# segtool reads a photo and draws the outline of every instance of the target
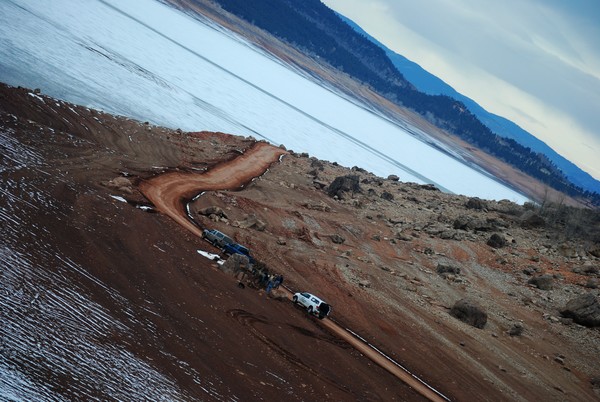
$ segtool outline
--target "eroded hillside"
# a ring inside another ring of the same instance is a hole
[[[1,87],[0,92],[2,163],[2,277],[1,281],[2,355],[0,387],[9,399],[52,399],[60,395],[69,398],[130,399],[229,400],[422,400],[421,396],[283,297],[268,297],[262,289],[251,286],[238,287],[238,281],[196,251],[220,252],[171,217],[158,211],[139,189],[162,174],[201,175],[238,159],[256,144],[253,139],[214,133],[189,133],[164,129],[57,101],[30,90]],[[351,169],[290,151],[263,174],[233,191],[215,186],[188,205],[197,227],[217,228],[249,247],[256,259],[284,277],[287,288],[317,293],[335,307],[331,319],[358,334],[453,400],[598,400],[599,329],[581,325],[561,315],[568,301],[586,293],[598,298],[598,214],[549,204],[542,208],[443,194],[434,188],[377,177],[357,167]],[[455,302],[466,297],[488,314],[483,329],[468,325],[449,314]],[[208,207],[220,207],[221,214],[205,214]]]

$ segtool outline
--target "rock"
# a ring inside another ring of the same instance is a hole
[[[473,301],[468,299],[462,299],[457,301],[451,309],[450,314],[454,317],[470,325],[480,329],[484,328],[487,322],[487,314],[480,305]]]
[[[585,275],[598,275],[598,274],[600,271],[599,267],[597,266],[587,265],[589,266],[584,266],[582,272]]]
[[[528,283],[533,285],[542,290],[548,290],[552,289],[554,284],[554,280],[553,276],[548,274],[544,274],[544,275],[535,276],[530,279],[529,279]]]
[[[362,280],[358,282],[359,286],[365,288],[369,288],[371,287],[371,283],[368,281],[366,280]]]
[[[599,286],[599,282],[598,278],[589,278],[585,286],[586,288],[593,289],[597,289]]]
[[[387,180],[395,181],[399,181],[401,179],[396,175],[392,174],[387,177]]]
[[[314,181],[313,179],[313,184],[315,188],[319,189],[323,189],[328,186],[327,185],[326,183],[315,179]]]
[[[501,235],[496,233],[494,233],[488,240],[486,244],[489,246],[497,249],[506,246],[507,242],[505,238]]]
[[[266,228],[266,223],[260,220],[255,216],[254,215],[250,215],[243,221],[237,221],[235,222],[235,226],[246,229],[250,228],[254,229],[258,231],[264,231]]]
[[[337,234],[332,234],[334,235],[330,235],[330,238],[333,243],[338,244],[342,244],[345,242],[345,238]]]
[[[287,292],[283,289],[277,288],[278,289],[273,289],[268,293],[268,297],[280,301],[284,301],[288,300]]]
[[[562,244],[558,246],[558,253],[564,257],[571,258],[576,258],[578,253],[577,254],[577,250],[573,247],[569,245],[565,244]]]
[[[404,241],[412,241],[413,239],[413,237],[402,232],[397,232],[395,236],[395,240],[396,239]]]
[[[359,176],[355,175],[349,175],[345,176],[340,176],[334,179],[334,180],[329,186],[327,190],[328,195],[332,198],[336,196],[340,199],[344,199],[345,194],[349,192],[353,194],[354,193],[362,192],[359,183]]]
[[[380,197],[383,199],[388,201],[392,201],[394,198],[393,194],[387,191],[383,191]]]
[[[481,210],[486,208],[486,205],[484,201],[477,197],[472,197],[467,201],[466,206],[468,209],[472,209]]]
[[[215,215],[220,218],[224,218],[227,219],[227,216],[223,209],[217,206],[211,206],[198,210],[198,214],[205,216],[208,216]]]
[[[461,215],[456,218],[453,224],[453,228],[468,231],[468,230],[489,232],[495,229],[493,225],[486,221],[469,215]]]
[[[449,240],[463,240],[466,238],[465,237],[464,233],[460,233],[456,231],[450,230],[446,230],[442,231],[437,234],[440,239]]]
[[[546,222],[543,217],[537,214],[532,211],[526,211],[521,217],[521,226],[526,229],[537,228],[542,228],[546,226]]]
[[[522,324],[520,323],[516,323],[509,329],[508,334],[511,336],[521,336],[524,331],[524,328]]]
[[[123,187],[131,187],[132,185],[131,181],[128,178],[120,176],[113,179],[109,182],[112,186],[116,188]]]
[[[530,267],[526,268],[521,271],[526,275],[528,276],[532,276],[534,272]]]
[[[381,236],[378,234],[376,234],[372,236],[371,239],[375,241],[381,241]]]
[[[301,205],[307,209],[325,212],[328,212],[332,209],[326,204],[322,203],[318,204],[314,204],[306,202]]]
[[[119,191],[128,194],[133,194],[132,187],[132,182],[126,177],[119,176],[107,182],[100,183],[105,186]]]
[[[437,273],[441,276],[445,278],[449,275],[448,274],[456,275],[460,274],[461,269],[460,268],[455,266],[438,263],[437,269]]]
[[[240,254],[233,254],[221,265],[219,266],[222,271],[228,273],[235,275],[241,271],[247,269],[249,266],[249,260],[247,256]]]
[[[570,300],[561,312],[562,317],[571,318],[577,323],[589,327],[600,327],[600,304],[597,297],[591,293],[587,293]]]
[[[310,166],[320,171],[323,171],[324,169],[324,163],[321,161],[315,158],[316,159],[312,159],[311,162]]]
[[[287,243],[285,239],[286,238],[280,237],[277,240],[277,244],[280,245],[286,245]]]
[[[595,257],[600,258],[600,243],[596,243],[588,248],[587,252],[591,255]]]
[[[425,184],[420,186],[421,189],[431,191],[441,191],[433,184]]]
[[[133,194],[133,190],[129,187],[122,186],[124,187],[118,187],[118,191],[131,195]]]

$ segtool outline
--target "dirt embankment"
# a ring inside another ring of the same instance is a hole
[[[120,350],[143,361],[174,384],[183,399],[396,400],[422,400],[421,396],[300,309],[283,300],[266,297],[262,290],[237,288],[237,282],[197,253],[198,249],[217,251],[165,214],[150,214],[132,205],[152,201],[160,211],[181,210],[181,200],[192,196],[205,184],[193,183],[182,192],[172,193],[160,177],[174,177],[186,187],[192,172],[207,171],[237,178],[226,171],[227,161],[263,153],[265,163],[284,151],[257,144],[252,139],[213,133],[181,133],[54,101],[30,91],[1,87],[0,116],[4,151],[2,162],[2,208],[14,215],[0,214],[5,228],[17,220],[21,229],[3,233],[3,249],[28,258],[13,278],[28,278],[30,272],[45,272],[41,279],[17,286],[14,295],[28,294],[34,288],[40,296],[26,303],[33,318],[58,288],[78,289],[81,297],[89,298],[119,323],[101,337],[88,340],[96,347]],[[342,327],[348,327],[453,400],[595,400],[599,333],[560,316],[559,310],[575,295],[599,292],[593,285],[600,262],[593,252],[592,235],[581,237],[573,226],[555,227],[544,218],[532,227],[522,223],[540,212],[512,204],[445,195],[428,187],[378,178],[358,168],[353,170],[293,153],[239,191],[209,191],[190,204],[190,212],[201,226],[218,228],[250,247],[256,258],[284,276],[290,288],[315,292],[334,306],[333,317]],[[45,359],[27,357],[40,348],[56,352],[56,344],[77,354],[87,337],[54,340],[43,335],[61,320],[40,322],[31,331],[40,342],[20,346],[31,353],[0,353],[42,385],[63,396],[111,397],[108,391],[68,379],[78,370],[62,361],[61,376],[51,375],[52,353]],[[448,314],[451,306],[461,298],[472,298],[486,310],[488,318],[483,330],[467,325]],[[358,175],[359,190],[333,198],[325,191],[337,176]],[[101,365],[87,365],[90,377],[99,383],[123,376],[122,386],[137,373],[113,371],[104,378]],[[527,283],[531,278],[545,274],[553,279],[548,291]],[[205,216],[197,213],[208,206],[219,206],[227,216]],[[493,232],[508,240],[500,249],[486,245]],[[145,197],[134,184],[146,191],[153,182],[160,190]],[[28,184],[51,200],[43,205]],[[248,163],[237,173],[249,176],[254,163]],[[92,318],[81,313],[80,324],[93,326]],[[459,268],[439,275],[439,265]],[[65,261],[79,269],[61,272]],[[55,270],[61,281],[54,283],[48,279]],[[517,335],[513,329],[517,323],[524,330]],[[18,317],[2,316],[11,323]],[[3,336],[13,327],[4,325]]]
[[[222,163],[204,173],[180,172],[165,173],[140,182],[139,188],[146,198],[151,201],[157,210],[167,215],[180,225],[196,235],[202,237],[201,229],[191,221],[186,208],[192,197],[206,191],[237,189],[247,185],[251,180],[261,176],[266,172],[268,167],[275,163],[287,152],[264,142],[255,144],[238,157],[229,161]],[[431,401],[442,401],[447,400],[431,387],[416,379],[412,375],[378,351],[367,344],[345,329],[325,318],[323,325],[334,335],[347,342],[360,352],[403,382]],[[284,289],[281,293],[291,300],[292,293]]]

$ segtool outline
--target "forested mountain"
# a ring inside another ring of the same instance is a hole
[[[447,95],[431,95],[420,91],[410,84],[392,62],[384,50],[356,31],[334,12],[318,0],[215,0],[226,10],[269,32],[308,54],[326,61],[333,66],[365,84],[392,101],[417,112],[439,127],[510,164],[555,189],[575,197],[585,197],[594,205],[600,205],[600,194],[588,191],[572,183],[558,167],[544,155],[510,138],[504,138],[494,133],[461,102]]]
[[[519,143],[545,155],[563,172],[568,179],[576,185],[588,190],[600,193],[600,182],[555,151],[545,143],[532,135],[510,120],[489,112],[474,101],[458,92],[442,80],[426,71],[417,64],[391,50],[364,31],[352,21],[340,15],[341,19],[347,23],[356,31],[383,49],[396,68],[420,91],[430,95],[447,95],[464,103],[472,113],[496,134],[507,138],[511,138]]]

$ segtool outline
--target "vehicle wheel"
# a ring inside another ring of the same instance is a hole
[[[292,300],[294,304],[297,304],[298,300],[297,296],[293,296],[293,299]]]
[[[313,308],[314,307],[310,306],[308,308],[308,312],[311,316],[313,313]]]

